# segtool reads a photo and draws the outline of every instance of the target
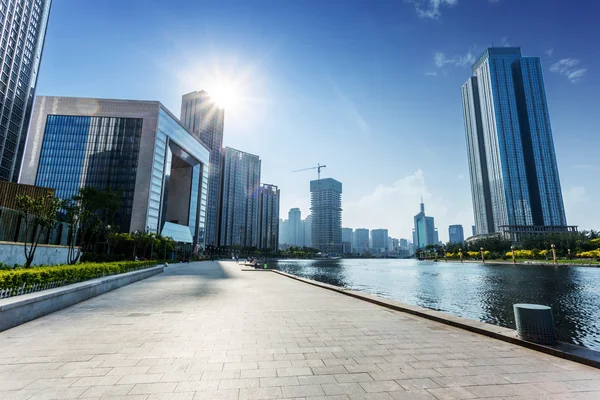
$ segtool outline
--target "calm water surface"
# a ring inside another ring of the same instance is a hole
[[[288,273],[345,288],[362,291],[406,303],[446,312],[460,316],[506,327],[515,328],[512,304],[517,303],[532,303],[552,306],[559,340],[600,350],[600,268],[574,267],[566,268],[500,265],[442,262],[421,262],[414,260],[349,260],[283,260],[272,263],[275,268]]]

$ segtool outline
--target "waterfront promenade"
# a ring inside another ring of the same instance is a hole
[[[234,262],[205,262],[170,266],[162,274],[103,295],[4,332],[0,333],[0,399],[122,399],[126,400],[261,399],[351,400],[448,399],[600,399],[600,370],[392,310],[303,283],[271,272],[242,272]]]

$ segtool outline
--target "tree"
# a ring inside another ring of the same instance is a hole
[[[49,233],[56,223],[57,219],[57,215],[61,205],[60,199],[56,198],[51,194],[34,198],[27,195],[19,195],[16,197],[17,203],[17,208],[25,223],[25,231],[24,252],[26,260],[25,266],[30,267],[33,261],[42,233]],[[31,244],[29,240],[31,234]]]
[[[109,235],[106,226],[113,224],[115,215],[120,206],[120,192],[115,192],[110,189],[102,190],[92,187],[84,187],[79,190],[78,194],[62,203],[62,207],[66,212],[66,220],[70,224],[68,260],[68,264],[74,264],[78,262],[82,254],[88,249],[94,238],[98,238],[100,234]]]

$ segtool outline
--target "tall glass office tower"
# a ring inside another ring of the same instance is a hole
[[[559,231],[567,229],[565,214],[540,61],[539,57],[522,57],[520,48],[488,48],[472,67],[473,74],[462,87],[463,106],[474,212],[477,234],[500,232],[533,232],[537,226],[540,231]]]
[[[0,118],[0,181],[18,181],[21,164],[33,102],[51,4],[51,0],[0,0]]]
[[[219,203],[220,181],[219,176],[221,165],[221,159],[224,125],[224,110],[217,105],[205,91],[197,91],[182,95],[181,120],[184,126],[205,144],[210,149],[210,164],[208,194],[208,202],[206,216],[206,245],[218,246],[218,232],[220,220],[219,212],[221,208]]]
[[[261,162],[258,156],[243,152],[226,146],[223,153],[222,164],[220,202],[221,206],[220,215],[219,246],[228,246],[258,247],[259,241],[259,226],[258,222],[259,210],[259,199]]]

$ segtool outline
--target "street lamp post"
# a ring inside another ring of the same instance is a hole
[[[484,250],[482,246],[480,249],[481,254],[482,262],[485,263]]]
[[[150,259],[152,259],[153,255],[153,249],[155,237],[155,235],[152,235],[151,238],[152,239],[151,244],[151,250]]]
[[[462,248],[459,248],[459,252],[460,260],[461,264],[463,261],[463,257]]]
[[[515,247],[511,245],[511,249],[512,255],[513,264],[517,263],[516,262],[515,255]]]
[[[446,247],[442,246],[442,250],[445,262],[447,262],[447,258],[445,248]]]
[[[553,255],[553,258],[554,264],[557,264],[556,253],[556,248],[555,244],[551,244],[552,251]]]

